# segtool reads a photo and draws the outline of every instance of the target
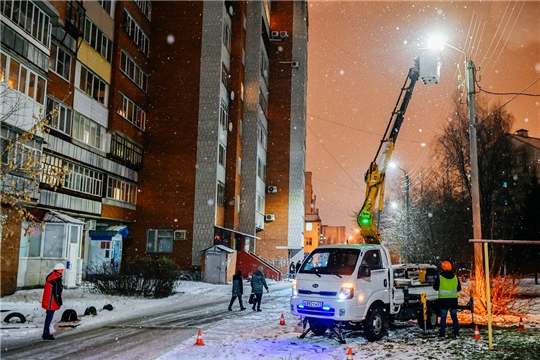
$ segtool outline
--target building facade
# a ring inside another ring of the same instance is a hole
[[[2,295],[18,288],[40,285],[55,261],[68,263],[67,286],[78,286],[84,277],[105,268],[119,269],[122,256],[165,256],[173,258],[185,271],[200,271],[206,249],[219,245],[259,255],[269,265],[286,272],[289,248],[302,246],[304,217],[305,120],[307,67],[307,7],[305,1],[95,1],[0,1],[2,36],[0,89],[7,100],[2,109],[2,141],[23,135],[39,114],[47,114],[49,132],[37,134],[32,144],[25,144],[42,157],[42,180],[64,168],[68,171],[63,181],[41,182],[26,205],[38,220],[45,222],[27,231],[22,223],[14,234],[2,240]],[[22,103],[17,112],[5,110]],[[15,180],[25,182],[23,174]]]

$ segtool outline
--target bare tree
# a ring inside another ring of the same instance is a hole
[[[53,168],[44,166],[44,157],[42,153],[43,138],[49,131],[49,117],[57,115],[57,110],[53,110],[47,117],[42,110],[38,114],[30,115],[28,109],[29,103],[24,96],[9,88],[4,88],[0,96],[0,104],[2,111],[0,115],[0,122],[2,126],[0,154],[1,162],[0,177],[2,214],[0,227],[2,242],[15,234],[21,223],[26,224],[26,229],[34,227],[37,220],[29,210],[28,206],[36,202],[40,192],[40,185],[44,185],[56,190],[57,186],[63,184],[64,178],[70,171],[66,168]]]

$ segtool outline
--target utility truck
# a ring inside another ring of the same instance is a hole
[[[400,94],[376,154],[365,175],[366,189],[365,200],[356,220],[366,244],[334,245],[321,246],[312,251],[302,264],[293,283],[290,304],[292,314],[303,318],[303,332],[300,338],[304,338],[310,331],[317,335],[322,335],[328,330],[333,331],[341,343],[345,343],[344,329],[363,329],[366,338],[372,342],[383,338],[390,323],[396,320],[407,320],[416,319],[424,328],[434,328],[437,324],[437,304],[438,294],[433,288],[435,266],[419,265],[401,267],[392,265],[389,251],[381,242],[381,237],[373,217],[376,200],[379,201],[378,209],[380,214],[383,207],[385,174],[416,82],[420,77],[424,83],[438,83],[441,64],[438,51],[424,50],[408,73]],[[410,276],[409,268],[415,268],[418,276]]]

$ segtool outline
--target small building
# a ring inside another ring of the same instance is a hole
[[[203,269],[203,280],[206,282],[216,284],[226,284],[231,281],[236,269],[237,251],[223,245],[215,245],[204,250]]]

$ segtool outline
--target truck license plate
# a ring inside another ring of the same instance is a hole
[[[319,308],[317,307],[322,307],[323,303],[324,302],[318,301],[303,301],[303,305],[308,307]]]

